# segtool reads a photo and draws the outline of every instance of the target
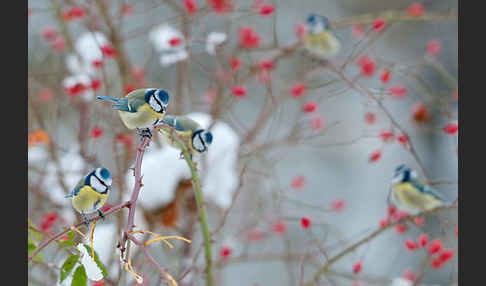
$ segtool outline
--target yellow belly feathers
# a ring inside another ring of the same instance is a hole
[[[80,213],[88,214],[96,211],[102,207],[105,203],[108,197],[108,193],[106,194],[101,194],[92,189],[90,186],[85,186],[80,189],[78,194],[72,197],[72,203],[74,208]]]

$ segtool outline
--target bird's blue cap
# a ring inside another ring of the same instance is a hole
[[[330,26],[328,18],[322,15],[310,14],[307,19],[306,22],[310,25],[315,25],[319,22],[321,22],[323,24],[323,28],[327,30],[328,29],[330,29]]]
[[[169,100],[169,96],[167,92],[165,90],[159,89],[158,91],[157,89],[158,95],[158,96],[163,103],[167,104]]]
[[[101,168],[100,173],[100,174],[102,178],[102,179],[106,180],[110,178],[111,178],[111,174],[109,172],[106,168]]]

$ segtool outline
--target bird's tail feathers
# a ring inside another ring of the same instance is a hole
[[[118,99],[116,98],[114,98],[106,96],[97,96],[97,99],[105,100],[110,101],[116,103],[118,102]]]

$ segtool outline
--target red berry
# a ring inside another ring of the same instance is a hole
[[[417,226],[422,227],[423,227],[425,223],[425,219],[422,217],[415,217],[414,220],[414,222]]]
[[[458,131],[458,124],[456,122],[452,122],[448,124],[447,124],[443,129],[445,133],[453,135],[457,133]]]
[[[454,250],[450,249],[445,249],[441,251],[439,255],[439,259],[444,263],[451,259],[454,255]]]
[[[53,27],[45,27],[42,32],[42,34],[43,38],[50,41],[56,39],[57,35],[57,30]]]
[[[383,84],[385,84],[389,82],[391,78],[391,71],[386,69],[385,69],[380,76],[380,79]]]
[[[305,103],[303,107],[303,111],[307,113],[311,113],[316,111],[318,106],[318,102],[312,101]]]
[[[389,222],[389,220],[386,216],[385,218],[380,219],[380,227],[383,228],[387,226],[388,226]]]
[[[56,51],[58,51],[60,52],[64,50],[66,46],[66,42],[63,37],[57,36],[52,44],[52,48]]]
[[[237,85],[232,88],[233,95],[239,98],[242,98],[246,96],[246,87],[243,85]]]
[[[96,68],[101,68],[104,64],[103,60],[101,59],[97,59],[99,60],[95,60],[92,62],[92,66]]]
[[[382,151],[378,149],[378,150],[373,151],[370,155],[369,158],[369,162],[374,162],[378,161],[381,157],[382,155]]]
[[[116,49],[112,46],[110,44],[106,44],[100,48],[103,54],[107,57],[115,57],[117,53]]]
[[[331,207],[332,211],[336,212],[340,212],[344,209],[345,205],[345,200],[343,199],[337,199],[331,202]]]
[[[274,68],[274,64],[272,60],[270,59],[261,59],[259,63],[259,67],[262,69],[270,70]]]
[[[232,250],[229,246],[223,246],[220,251],[220,255],[222,259],[226,259],[230,257]]]
[[[240,46],[243,48],[255,48],[259,46],[261,38],[260,37],[251,27],[243,27],[239,28],[239,38]]]
[[[408,141],[408,136],[404,134],[402,134],[398,136],[397,139],[401,144],[405,145]]]
[[[128,16],[132,14],[133,14],[133,6],[129,4],[125,3],[123,6],[122,11],[122,15],[124,16]]]
[[[99,128],[101,127],[95,126],[91,131],[91,136],[92,138],[96,138],[100,137],[103,133],[103,129]]]
[[[275,8],[274,7],[272,4],[264,4],[260,7],[259,11],[260,15],[267,16],[267,15],[271,15],[274,11]]]
[[[380,132],[380,138],[381,138],[383,142],[389,142],[393,140],[394,139],[394,135],[393,131],[389,131],[383,130]]]
[[[234,70],[239,70],[241,67],[241,61],[237,58],[232,58],[231,63],[231,69]]]
[[[184,2],[185,8],[188,14],[194,14],[197,10],[197,5],[195,0],[184,0]]]
[[[427,45],[427,54],[431,55],[432,56],[436,56],[440,53],[441,49],[441,42],[437,39],[432,39],[434,40],[430,40]]]
[[[407,88],[401,85],[397,85],[389,88],[388,93],[390,97],[398,99],[405,97],[407,94]]]
[[[291,187],[296,190],[300,190],[304,188],[306,179],[304,175],[297,175],[292,179],[291,183]]]
[[[408,228],[407,227],[405,224],[399,224],[395,226],[395,230],[397,233],[398,234],[402,234],[406,232]]]
[[[287,226],[285,222],[280,220],[278,220],[272,224],[272,231],[278,234],[284,234],[287,230]]]
[[[306,90],[306,86],[304,84],[300,83],[297,83],[293,85],[291,91],[293,97],[295,98],[300,97],[305,95]]]
[[[365,114],[365,122],[370,125],[374,124],[376,121],[376,115],[374,113],[368,112],[366,113]]]
[[[356,274],[357,274],[362,271],[362,268],[363,266],[361,262],[355,262],[356,263],[353,263],[352,267],[353,269],[353,273]]]
[[[407,9],[407,14],[410,16],[414,17],[418,17],[422,16],[424,12],[424,8],[422,4],[420,3],[412,3]]]
[[[432,268],[437,269],[441,268],[443,264],[443,262],[439,259],[441,258],[437,258],[433,259],[431,264]]]
[[[424,233],[425,234],[421,234],[418,238],[418,243],[421,247],[425,247],[427,245],[429,237],[428,234]]]
[[[396,214],[397,210],[395,206],[394,205],[390,205],[389,207],[388,205],[388,215],[390,216],[394,216]]]
[[[301,218],[301,224],[302,228],[307,229],[311,226],[312,222],[310,218],[306,216]]]
[[[311,118],[310,121],[311,126],[312,130],[316,132],[321,131],[324,127],[324,118],[321,116],[316,116],[318,117]]]
[[[169,38],[169,43],[171,47],[174,47],[180,45],[182,42],[182,38],[178,37],[174,37],[170,39]]]
[[[207,0],[208,3],[215,12],[219,14],[224,13],[232,9],[232,5],[230,0]]]
[[[362,55],[358,61],[358,64],[361,68],[361,75],[367,77],[371,77],[374,73],[375,69],[375,65],[374,61],[369,58],[368,56],[364,55],[363,56]]]
[[[91,87],[94,91],[98,90],[101,86],[101,80],[97,78],[93,78],[91,81]]]
[[[437,253],[442,249],[443,243],[440,239],[436,239],[432,241],[431,240],[429,247],[429,254],[433,254]]]
[[[409,251],[415,251],[417,247],[417,245],[415,241],[410,239],[408,239],[405,241],[405,245]]]
[[[422,102],[416,102],[412,107],[412,109],[413,119],[418,122],[423,122],[429,119],[429,115],[427,110],[425,106]]]
[[[383,30],[384,29],[386,25],[386,21],[382,18],[378,18],[374,21],[373,25],[373,29],[375,32],[379,32]]]
[[[297,38],[300,40],[303,38],[306,33],[306,25],[302,23],[297,23],[295,27],[295,30]]]

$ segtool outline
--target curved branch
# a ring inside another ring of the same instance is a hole
[[[386,230],[399,224],[404,222],[411,221],[417,217],[430,214],[439,212],[450,209],[457,208],[457,205],[453,204],[446,206],[440,207],[430,210],[424,211],[416,215],[407,217],[399,220],[395,222],[384,227],[379,228],[367,236],[348,247],[329,259],[324,265],[317,270],[312,279],[304,284],[304,286],[310,286],[315,284],[319,279],[320,275],[328,271],[329,267],[336,262],[362,245],[370,241]]]

